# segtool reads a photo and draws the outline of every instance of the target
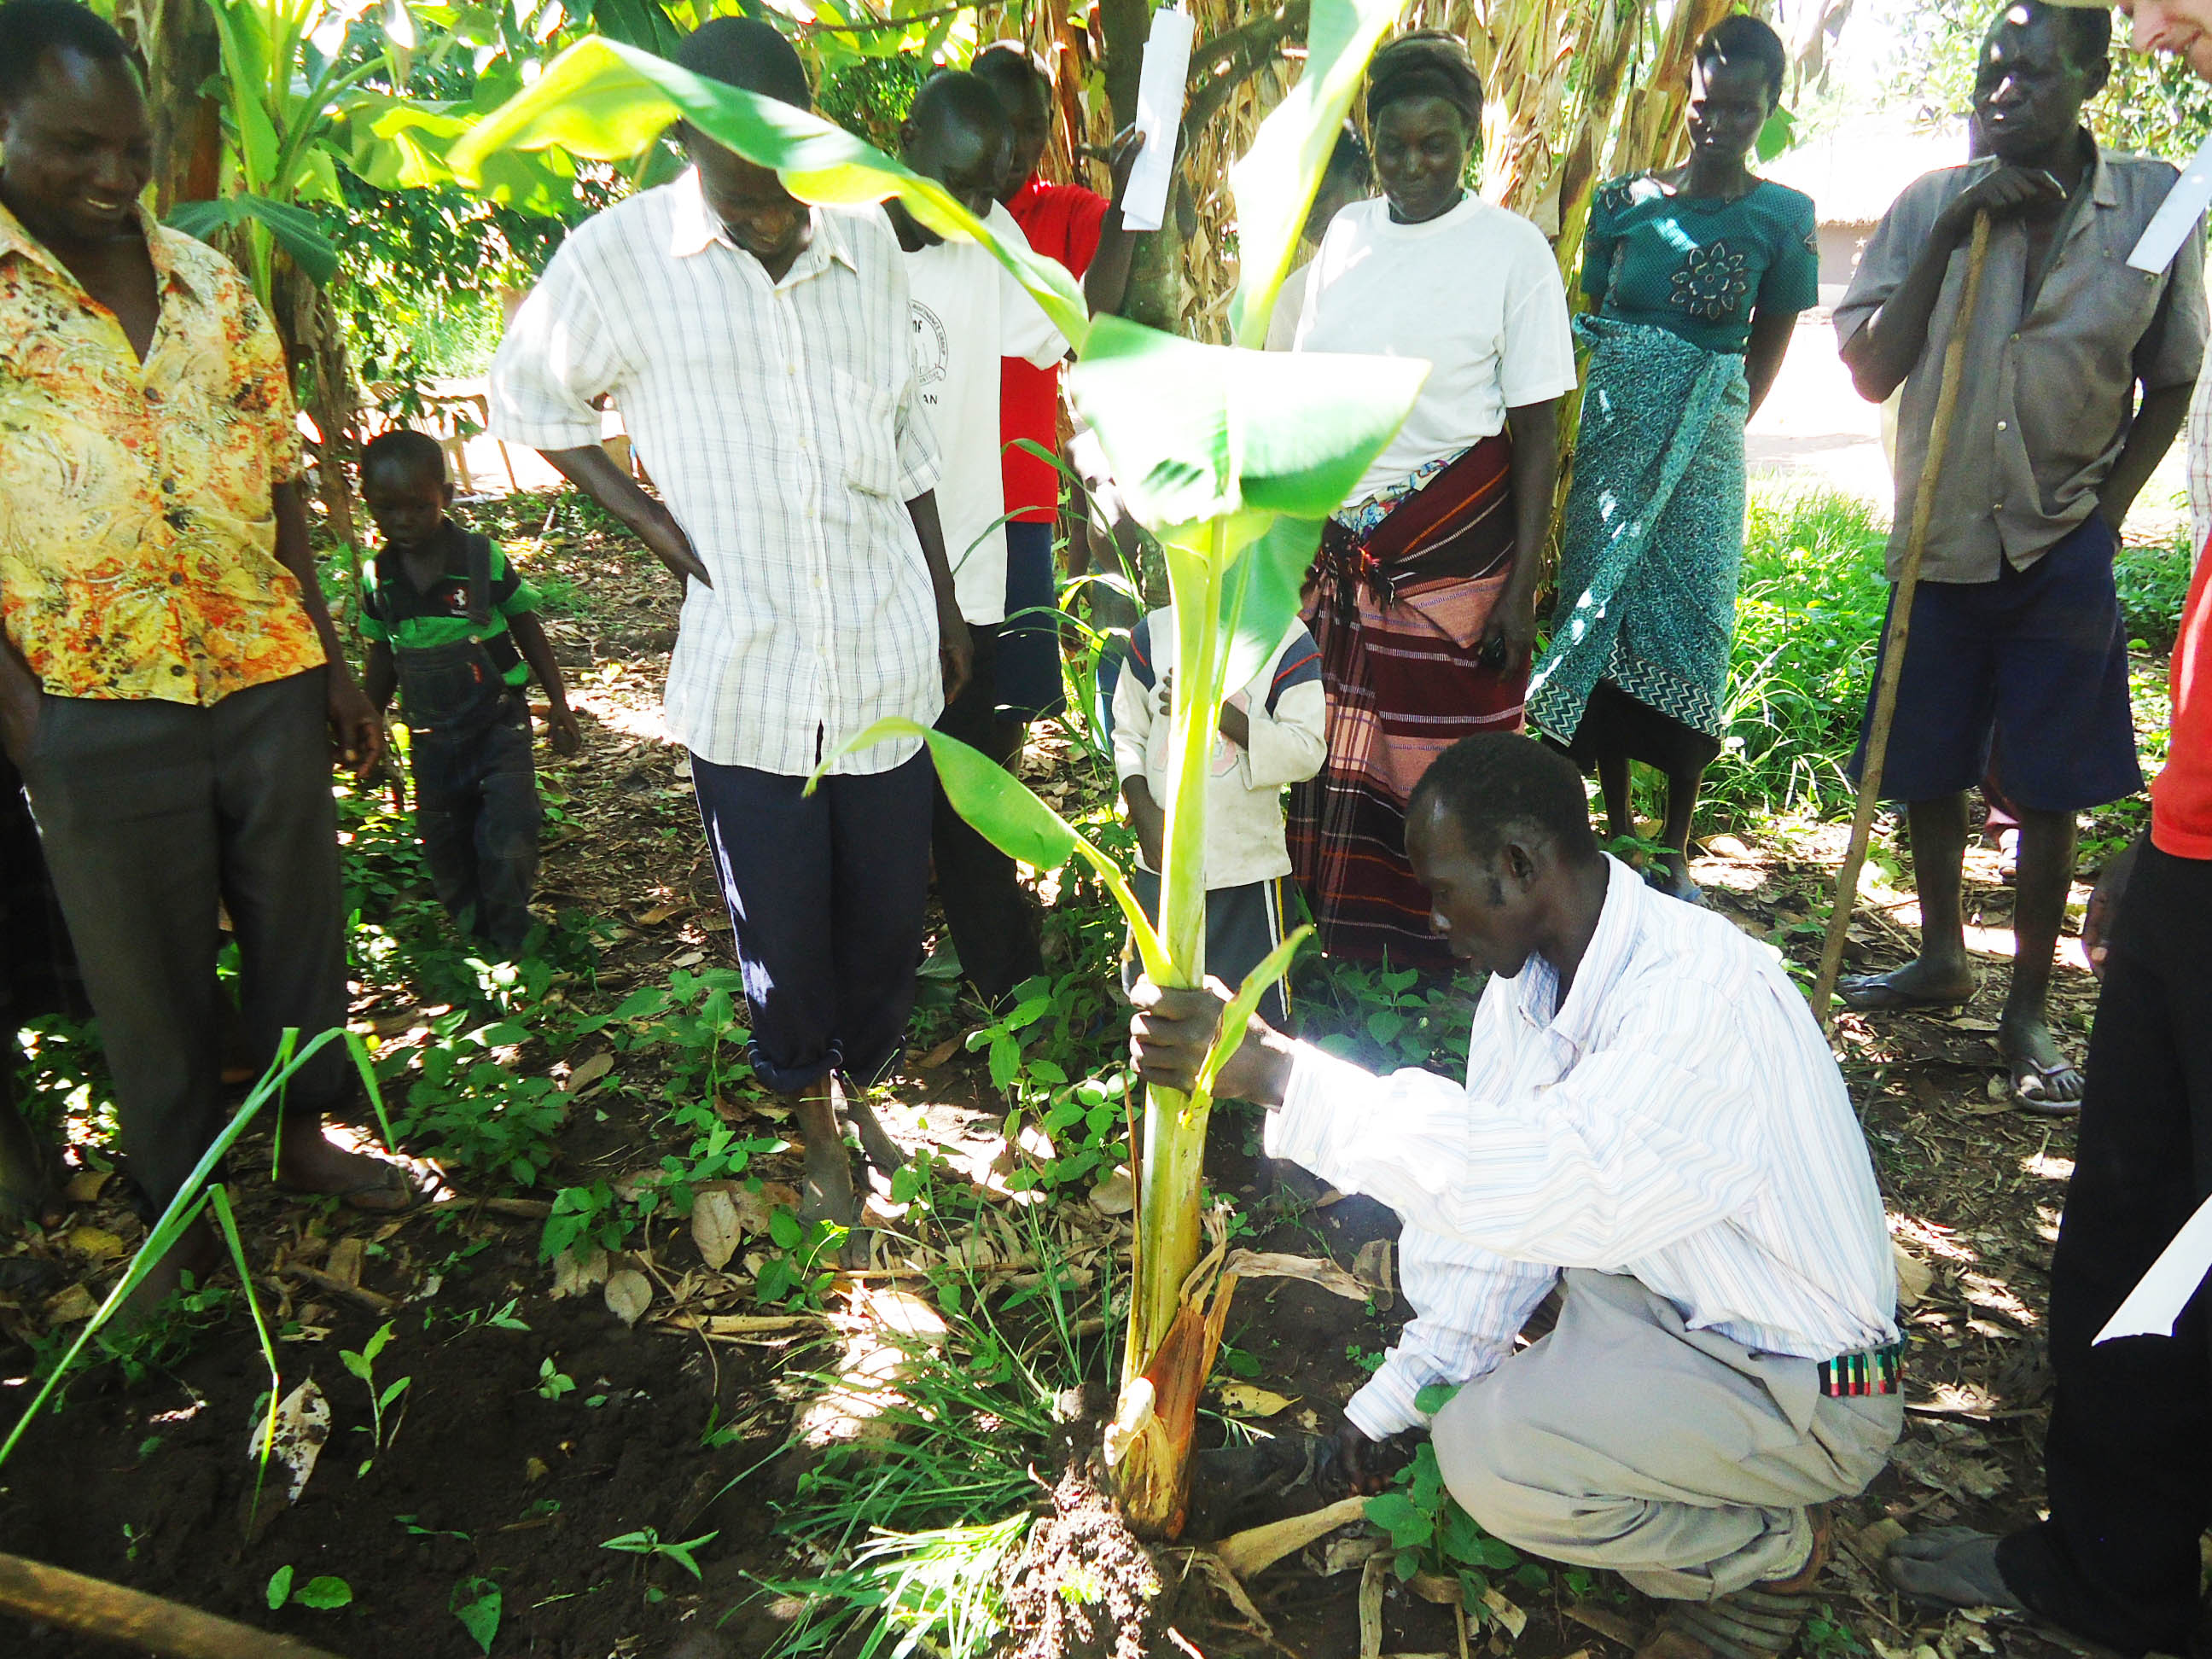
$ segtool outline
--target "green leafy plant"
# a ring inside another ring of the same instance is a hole
[[[1480,1623],[1489,1616],[1486,1602],[1496,1577],[1504,1576],[1523,1589],[1542,1590],[1551,1583],[1551,1573],[1488,1534],[1455,1503],[1444,1486],[1431,1443],[1423,1439],[1411,1463],[1395,1477],[1391,1489],[1369,1500],[1365,1510],[1367,1521],[1389,1534],[1393,1551],[1393,1570],[1401,1581],[1425,1573],[1457,1581],[1469,1621]],[[1424,1396],[1450,1394],[1451,1389],[1424,1389]]]
[[[500,1626],[504,1601],[499,1586],[489,1578],[473,1576],[457,1582],[449,1598],[449,1609],[484,1656],[489,1654]]]
[[[1001,849],[1039,869],[1056,869],[1079,854],[1123,909],[1147,974],[1164,986],[1203,983],[1206,769],[1224,686],[1242,682],[1281,640],[1327,519],[1398,428],[1426,375],[1425,363],[1206,347],[1109,316],[1092,323],[1063,270],[1003,246],[939,186],[809,112],[701,80],[641,52],[589,40],[564,52],[534,84],[478,125],[451,153],[456,171],[474,178],[502,150],[553,147],[611,161],[640,155],[676,117],[757,164],[775,167],[794,195],[816,203],[900,199],[932,229],[979,241],[1021,280],[1079,353],[1069,391],[1111,461],[1131,515],[1160,540],[1176,612],[1179,693],[1174,720],[1159,925],[1145,916],[1118,866],[1042,801],[976,751],[908,721],[884,720],[856,736],[848,749],[921,738],[954,806]],[[1287,965],[1294,941],[1249,978],[1193,1092],[1148,1090],[1140,1143],[1134,1285],[1119,1405],[1106,1447],[1121,1508],[1140,1530],[1170,1534],[1179,1526],[1197,1404],[1227,1310],[1218,1267],[1200,1267],[1203,1156],[1212,1081],[1242,1039],[1243,1014]],[[1394,0],[1314,0],[1303,76],[1235,169],[1243,258],[1231,314],[1239,340],[1261,343],[1310,203],[1369,55],[1398,15]]]
[[[577,1385],[573,1378],[559,1370],[553,1358],[550,1356],[542,1360],[536,1392],[548,1401],[557,1401],[574,1390]]]
[[[385,1413],[410,1390],[412,1378],[403,1376],[380,1388],[374,1375],[374,1363],[391,1340],[395,1326],[387,1321],[358,1351],[342,1350],[339,1357],[346,1370],[363,1384],[368,1392],[372,1412],[370,1454],[357,1467],[356,1478],[365,1477],[398,1432],[396,1422],[387,1433]]]
[[[703,1577],[695,1559],[695,1553],[720,1534],[714,1531],[680,1543],[662,1540],[656,1529],[649,1527],[603,1541],[601,1548],[648,1558],[664,1558],[675,1563],[696,1580]]]
[[[295,1569],[288,1564],[274,1571],[265,1588],[264,1597],[268,1607],[274,1612],[289,1605],[324,1611],[337,1610],[351,1604],[354,1592],[345,1579],[329,1576],[318,1576],[295,1588]]]
[[[837,1257],[848,1230],[826,1219],[803,1224],[789,1208],[778,1208],[769,1214],[769,1235],[778,1253],[766,1259],[757,1279],[756,1297],[763,1305],[787,1302],[817,1307],[836,1275]]]

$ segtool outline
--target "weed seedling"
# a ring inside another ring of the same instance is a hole
[[[703,1577],[693,1553],[720,1534],[714,1531],[684,1542],[672,1543],[661,1541],[655,1528],[647,1528],[603,1541],[602,1548],[647,1557],[662,1556],[673,1560],[696,1580]]]
[[[489,1655],[500,1625],[503,1600],[500,1588],[489,1579],[474,1576],[457,1582],[449,1599],[449,1608],[483,1654]]]
[[[366,1475],[398,1432],[397,1422],[387,1434],[385,1413],[409,1389],[412,1377],[402,1377],[379,1389],[374,1373],[374,1361],[388,1344],[395,1327],[386,1322],[359,1352],[341,1350],[341,1360],[347,1370],[362,1382],[368,1393],[372,1409],[372,1451],[357,1468],[357,1479]]]
[[[294,1589],[295,1569],[288,1564],[277,1569],[268,1582],[265,1591],[266,1604],[272,1612],[290,1605],[325,1611],[336,1610],[350,1605],[354,1593],[345,1579],[320,1575]]]
[[[558,1370],[552,1358],[549,1357],[542,1361],[537,1391],[540,1396],[550,1401],[557,1401],[577,1388],[574,1379]]]

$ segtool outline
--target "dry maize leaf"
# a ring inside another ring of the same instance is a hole
[[[124,1248],[122,1239],[112,1231],[88,1225],[81,1225],[71,1229],[64,1235],[64,1242],[71,1250],[94,1260],[111,1260],[122,1255]]]
[[[657,926],[692,908],[689,902],[678,901],[657,905],[635,918],[641,926]]]
[[[1229,1255],[1224,1271],[1242,1278],[1280,1277],[1300,1279],[1351,1300],[1364,1304],[1370,1298],[1370,1290],[1333,1261],[1278,1253],[1267,1253],[1240,1249]]]
[[[248,1458],[258,1462],[263,1455],[265,1438],[270,1460],[288,1471],[289,1479],[285,1495],[287,1504],[297,1504],[331,1431],[331,1413],[327,1401],[315,1382],[309,1378],[286,1396],[277,1407],[272,1435],[266,1418],[256,1412],[247,1448]]]
[[[365,1250],[363,1242],[356,1237],[346,1236],[334,1242],[329,1252],[325,1270],[331,1276],[355,1286],[361,1285]]]
[[[1388,1238],[1378,1238],[1361,1246],[1356,1255],[1351,1270],[1355,1279],[1370,1287],[1382,1306],[1387,1307],[1395,1293],[1393,1259],[1393,1241]]]
[[[610,1073],[613,1066],[613,1058],[611,1051],[600,1051],[585,1060],[573,1069],[564,1086],[564,1092],[573,1097],[580,1095],[592,1085]]]
[[[574,1249],[562,1252],[554,1262],[554,1284],[550,1295],[556,1299],[578,1296],[606,1280],[610,1266],[605,1250],[595,1246],[580,1253]]]
[[[88,1204],[96,1201],[113,1177],[113,1171],[86,1170],[73,1175],[64,1188],[64,1197],[71,1204]]]
[[[1364,1565],[1358,1601],[1360,1642],[1360,1659],[1380,1659],[1382,1635],[1382,1605],[1388,1567],[1383,1557],[1373,1557]]]
[[[605,1306],[627,1326],[633,1326],[651,1304],[653,1293],[651,1283],[644,1274],[634,1269],[625,1268],[614,1273],[607,1279],[603,1293]]]
[[[1090,1195],[1090,1203],[1102,1213],[1115,1216],[1129,1213],[1133,1206],[1133,1188],[1129,1172],[1125,1169],[1116,1169],[1113,1173],[1094,1187]]]
[[[1909,1310],[1917,1305],[1928,1292],[1933,1279],[1933,1269],[1893,1240],[1893,1248],[1899,1287],[1898,1301],[1899,1307]]]
[[[1483,1598],[1484,1603],[1495,1620],[1504,1628],[1511,1638],[1517,1639],[1522,1633],[1528,1623],[1528,1616],[1524,1612],[1493,1587],[1486,1590]]]
[[[1218,1398],[1228,1409],[1249,1417],[1265,1418],[1273,1416],[1295,1402],[1296,1397],[1284,1395],[1249,1383],[1233,1382],[1222,1385],[1218,1390]]]
[[[1464,1596],[1462,1583],[1455,1578],[1449,1578],[1437,1574],[1418,1573],[1408,1583],[1408,1589],[1423,1599],[1435,1605],[1456,1607],[1463,1605]]]
[[[1319,1576],[1330,1577],[1363,1566],[1369,1559],[1392,1551],[1389,1538],[1372,1532],[1330,1538],[1321,1553],[1317,1564],[1310,1553],[1305,1559]]]
[[[75,1323],[90,1317],[97,1310],[98,1304],[83,1285],[78,1284],[70,1285],[48,1300],[42,1310],[44,1319],[49,1326]]]
[[[1364,1519],[1367,1499],[1352,1495],[1320,1510],[1248,1529],[1223,1540],[1214,1551],[1239,1578],[1247,1579],[1285,1556],[1303,1548],[1342,1526]]]
[[[864,1310],[890,1334],[932,1347],[941,1347],[949,1339],[949,1328],[937,1310],[923,1297],[908,1291],[893,1289],[880,1289],[866,1293]]]
[[[701,1190],[696,1193],[690,1220],[691,1236],[707,1267],[719,1272],[729,1262],[741,1239],[743,1231],[737,1206],[730,1192],[720,1190]]]

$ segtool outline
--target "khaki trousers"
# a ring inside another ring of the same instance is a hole
[[[1521,1550],[1561,1562],[1614,1570],[1649,1595],[1701,1601],[1800,1570],[1812,1547],[1806,1505],[1860,1492],[1882,1468],[1904,1421],[1901,1394],[1838,1399],[1820,1395],[1814,1361],[1756,1352],[1711,1331],[1688,1331],[1674,1306],[1632,1277],[1573,1268],[1565,1274],[1565,1306],[1553,1332],[1457,1394],[1435,1417],[1432,1434],[1441,1471],[1455,1498],[1490,1533]]]

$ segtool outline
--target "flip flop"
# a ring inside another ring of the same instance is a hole
[[[2083,1100],[2078,1091],[2072,1099],[2051,1098],[2046,1092],[2057,1075],[2071,1073],[2080,1079],[2080,1069],[2064,1060],[2047,1067],[2025,1060],[2007,1060],[2009,1074],[2008,1096],[2013,1104],[2033,1115],[2051,1118],[2067,1118],[2080,1115]]]
[[[1858,1012],[1941,1013],[1955,1013],[1972,1002],[1972,990],[1962,994],[1930,994],[1905,991],[1893,983],[1890,973],[1848,976],[1840,982],[1837,990],[1845,1007]]]

